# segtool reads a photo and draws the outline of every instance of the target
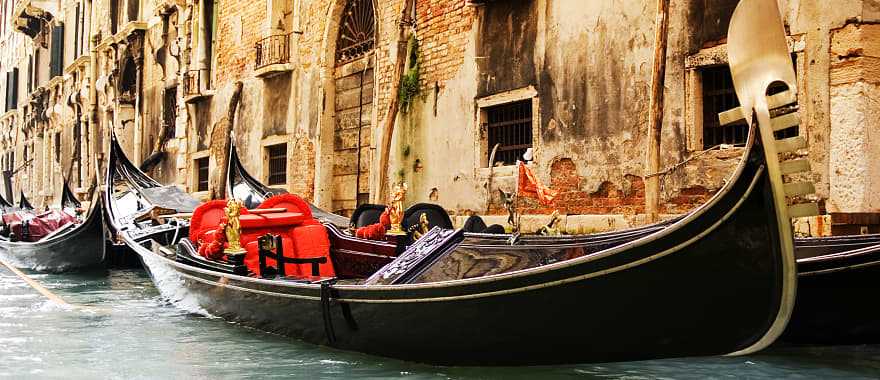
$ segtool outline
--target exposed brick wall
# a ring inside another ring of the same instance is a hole
[[[431,86],[436,82],[440,82],[453,78],[464,62],[464,55],[475,13],[475,8],[465,6],[465,1],[431,0],[419,0],[417,4],[417,17],[418,21],[416,33],[420,41],[420,66],[421,84],[423,88]]]
[[[247,76],[254,70],[255,54],[254,44],[266,35],[267,0],[217,0],[218,11],[217,42],[214,47],[217,61],[216,83],[221,86]]]
[[[641,177],[627,174],[621,182],[604,181],[593,191],[583,190],[584,178],[578,175],[577,165],[570,158],[563,158],[552,162],[550,169],[550,187],[560,193],[549,206],[541,205],[536,199],[528,198],[520,199],[520,212],[524,214],[548,214],[556,210],[565,215],[586,214],[611,214],[632,215],[643,214],[645,207],[645,185]],[[661,209],[661,213],[678,214],[687,212],[705,203],[714,193],[701,185],[683,189],[673,196],[664,199]],[[489,214],[505,214],[506,212],[499,196],[494,194]]]

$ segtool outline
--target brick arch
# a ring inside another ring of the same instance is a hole
[[[318,206],[328,209],[332,208],[333,193],[334,153],[334,145],[336,121],[336,79],[335,75],[336,63],[336,49],[342,15],[349,0],[332,0],[327,9],[326,23],[324,28],[319,67],[321,88],[319,92],[323,99],[317,99],[318,104],[325,104],[318,122],[318,135],[315,153],[314,200]],[[374,16],[374,32],[376,36],[376,41],[373,56],[374,63],[373,78],[373,84],[378,82],[376,66],[377,66],[376,53],[382,33],[380,20],[384,18],[377,0],[372,0]],[[375,105],[377,99],[378,87],[374,85],[372,97]],[[376,192],[371,188],[371,193]]]

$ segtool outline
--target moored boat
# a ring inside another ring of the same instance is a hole
[[[880,289],[880,243],[870,247],[798,260],[798,277],[799,289],[795,312],[782,340],[795,343],[824,344],[863,344],[880,342],[880,307],[872,300]]]
[[[15,241],[8,236],[0,236],[0,254],[8,262],[16,267],[47,272],[62,272],[72,270],[98,267],[103,264],[105,257],[105,232],[103,222],[102,202],[99,195],[94,195],[88,212],[80,221],[61,225],[51,232],[35,241]],[[48,212],[65,213],[69,211],[61,210]]]
[[[780,143],[773,138],[769,109],[755,106],[760,122],[752,124],[744,158],[729,182],[709,202],[668,227],[595,253],[578,244],[531,248],[559,260],[534,262],[485,275],[435,281],[425,277],[446,257],[460,250],[461,232],[434,228],[401,252],[361,252],[356,253],[395,256],[393,263],[359,278],[339,279],[337,267],[347,258],[339,252],[367,250],[352,240],[338,240],[334,223],[321,222],[311,213],[311,207],[292,195],[273,197],[251,211],[236,201],[204,204],[195,210],[188,237],[176,236],[171,241],[148,238],[151,226],[118,220],[120,238],[138,253],[160,292],[177,304],[265,330],[339,348],[422,362],[469,365],[592,362],[700,355],[747,354],[768,346],[782,333],[793,307],[796,283],[790,217],[799,215],[804,206],[788,206],[777,154]],[[128,188],[139,187],[119,169],[112,151],[107,176],[109,190],[116,191],[112,183],[127,181]],[[223,238],[232,252],[225,257],[208,258],[200,253],[223,247]],[[787,56],[782,24],[773,34]],[[776,4],[756,6],[778,18]],[[752,11],[737,11],[734,17],[757,17]],[[270,270],[268,254],[283,262]],[[499,252],[516,248],[497,246]],[[753,0],[742,3],[755,7]]]

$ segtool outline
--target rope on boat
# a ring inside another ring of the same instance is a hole
[[[330,281],[322,281],[320,284],[321,306],[324,328],[330,346],[334,346],[336,342],[335,330],[334,329],[330,313],[331,287],[332,285]]]
[[[657,176],[664,176],[669,174],[677,170],[682,167],[689,162],[697,158],[706,154],[711,151],[718,150],[728,149],[734,147],[741,147],[746,144],[719,144],[703,150],[694,154],[683,160],[670,166],[665,169],[655,173],[651,173],[643,176],[643,180],[644,179]]]
[[[0,258],[0,263],[11,271],[34,289],[50,300],[54,302],[63,306],[71,306],[71,305],[25,274],[4,260]]]

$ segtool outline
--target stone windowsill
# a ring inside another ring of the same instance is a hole
[[[292,64],[288,63],[279,63],[277,64],[270,64],[255,70],[254,75],[261,78],[267,79],[272,77],[278,75],[292,71]]]
[[[489,177],[490,173],[494,177],[508,177],[517,175],[517,165],[506,165],[504,166],[498,166],[491,168],[486,167],[477,169],[477,173],[479,177],[485,178]]]

